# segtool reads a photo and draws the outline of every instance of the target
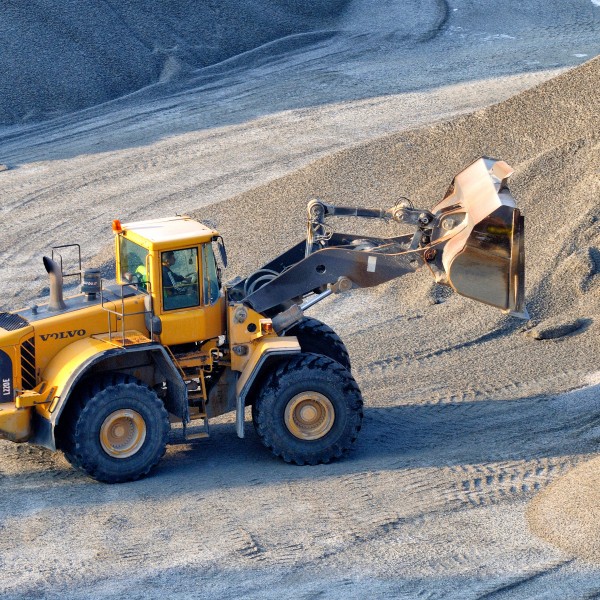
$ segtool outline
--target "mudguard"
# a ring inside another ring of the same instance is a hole
[[[139,344],[128,346],[117,346],[101,338],[90,337],[76,341],[59,352],[48,365],[42,374],[44,382],[54,390],[48,403],[36,406],[36,417],[32,442],[56,450],[55,429],[74,390],[84,377],[96,371],[102,370],[102,364],[110,360],[112,365],[121,363],[125,369],[130,358],[140,358],[139,353],[144,353],[167,380],[167,399],[165,403],[169,411],[187,422],[189,418],[187,399],[187,389],[180,374],[162,345],[154,343]]]
[[[273,360],[297,354],[301,352],[300,344],[295,336],[277,338],[269,337],[259,339],[252,344],[252,350],[249,358],[237,381],[236,388],[236,430],[238,437],[244,438],[244,420],[246,399],[253,385]]]

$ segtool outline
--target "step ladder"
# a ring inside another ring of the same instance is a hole
[[[209,421],[206,408],[208,397],[203,368],[207,358],[194,352],[176,356],[169,347],[165,346],[174,363],[178,369],[183,379],[187,381],[189,410],[189,418],[191,423],[202,421],[202,424],[192,424],[182,421],[183,443],[209,438]]]
[[[203,384],[200,389],[188,392],[188,398],[192,401],[193,405],[189,407],[190,424],[183,423],[183,437],[185,442],[208,438],[210,433],[209,430],[209,421],[206,410],[206,396],[204,392]],[[202,423],[194,424],[202,420]]]

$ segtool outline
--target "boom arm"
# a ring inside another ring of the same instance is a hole
[[[243,302],[258,312],[272,317],[275,328],[285,329],[302,316],[302,311],[329,294],[355,287],[371,287],[399,277],[426,264],[437,283],[451,286],[458,293],[496,307],[512,315],[528,318],[524,305],[524,272],[523,219],[508,189],[507,180],[512,170],[505,162],[481,158],[455,177],[445,197],[431,211],[414,209],[407,199],[388,210],[332,206],[315,199],[308,204],[307,239],[279,256],[229,290],[230,298]],[[336,233],[324,222],[330,216],[351,216],[385,219],[416,226],[413,234],[389,238],[379,238]]]
[[[436,218],[429,211],[413,209],[411,201],[403,197],[403,201],[388,210],[372,209],[357,207],[343,207],[331,205],[318,200],[311,200],[307,207],[307,223],[306,256],[308,256],[320,247],[325,247],[334,232],[324,223],[327,216],[351,216],[356,217],[392,220],[406,224],[412,224],[422,228],[430,224]]]

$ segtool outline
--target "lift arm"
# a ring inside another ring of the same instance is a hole
[[[528,318],[524,305],[524,276],[523,219],[508,188],[507,181],[513,170],[504,162],[482,157],[455,177],[446,195],[431,211],[414,208],[406,198],[389,210],[334,206],[316,199],[308,204],[307,238],[229,289],[229,296],[272,318],[275,328],[284,329],[302,317],[302,311],[330,294],[356,287],[371,287],[401,276],[426,264],[437,283],[452,287],[457,293],[493,306],[520,318]],[[325,222],[331,216],[351,216],[390,220],[415,227],[414,233],[392,238],[369,237],[337,233]]]

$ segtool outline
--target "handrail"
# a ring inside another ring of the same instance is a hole
[[[126,332],[125,322],[126,318],[137,315],[152,315],[152,311],[147,310],[125,313],[125,298],[124,291],[125,287],[132,287],[131,283],[121,284],[121,292],[120,296],[121,302],[121,311],[111,309],[107,305],[108,302],[117,302],[114,300],[108,300],[104,295],[104,280],[101,280],[100,293],[100,302],[101,308],[107,312],[109,342],[125,348],[125,330]],[[117,321],[121,320],[121,345],[113,341],[113,335],[117,332],[113,332],[111,320],[111,315],[115,315]],[[154,335],[152,318],[150,318],[150,327],[149,331],[151,341]],[[142,290],[139,286],[135,286],[138,291],[145,296],[150,296],[149,291]],[[149,286],[149,282],[146,284]]]
[[[63,278],[77,276],[79,276],[79,281],[81,284],[82,278],[82,269],[81,248],[80,244],[69,244],[54,246],[52,248],[52,260],[55,260],[55,252],[60,249],[67,248],[77,248],[78,258],[78,262],[79,270],[74,272],[68,273],[63,273],[63,258],[60,252],[56,252],[59,258],[59,263],[61,271]]]

